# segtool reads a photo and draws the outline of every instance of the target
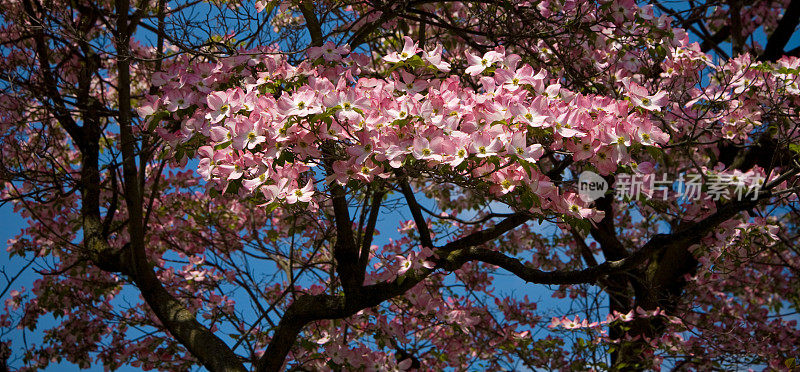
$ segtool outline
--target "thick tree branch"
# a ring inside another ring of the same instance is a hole
[[[591,228],[592,237],[599,243],[606,260],[618,260],[625,257],[629,254],[617,237],[615,229],[613,201],[613,195],[607,195],[596,200],[596,208],[605,213],[604,218],[598,223]],[[613,177],[606,177],[606,181],[611,185],[613,182]]]
[[[129,42],[131,33],[128,22],[129,0],[115,0],[117,15],[116,45],[117,53],[119,115],[117,119],[120,131],[125,200],[129,216],[128,229],[130,239],[129,248],[121,253],[128,255],[122,260],[129,263],[124,269],[129,272],[147,303],[168,331],[196,357],[204,366],[213,371],[245,371],[244,367],[238,358],[224,342],[196,320],[195,315],[167,291],[159,280],[147,258],[145,247],[143,205],[141,182],[139,172],[146,172],[145,164],[137,165],[135,159],[135,139],[131,126],[130,57]]]
[[[702,52],[706,52],[712,49],[719,50],[719,44],[727,40],[730,35],[731,30],[729,26],[724,26],[715,33],[709,36],[701,36],[704,41],[700,44]],[[705,29],[704,25],[701,29]]]
[[[457,267],[468,261],[479,261],[491,264],[507,270],[527,282],[537,284],[572,284],[595,283],[606,276],[628,270],[641,264],[657,249],[663,237],[655,237],[635,254],[619,261],[607,261],[601,264],[581,270],[563,271],[556,271],[548,272],[526,266],[519,260],[494,250],[474,247],[460,250],[452,253],[448,256],[448,261],[454,262]]]
[[[363,282],[359,282],[359,264],[359,251],[356,245],[345,192],[344,188],[334,181],[330,185],[336,230],[336,237],[333,254],[337,263],[336,270],[346,294],[356,288],[360,287]]]
[[[309,32],[311,39],[311,46],[322,46],[324,41],[323,38],[321,25],[315,14],[313,1],[309,0],[305,0],[300,3],[299,7],[302,14],[306,21],[306,26]]]
[[[758,58],[759,61],[777,61],[784,53],[784,49],[787,44],[794,33],[800,21],[800,0],[792,0],[786,9],[783,16],[779,22],[778,25],[769,38],[763,53]]]
[[[742,53],[744,49],[745,38],[742,34],[743,26],[741,11],[742,11],[742,0],[728,0],[731,31],[732,56],[736,56]]]
[[[493,227],[475,232],[446,244],[437,250],[448,252],[480,245],[490,241],[515,228],[527,222],[530,218],[528,214],[518,212],[506,218]]]
[[[382,190],[377,190],[373,192],[370,212],[367,220],[367,224],[363,232],[361,246],[361,250],[359,256],[359,272],[362,276],[360,282],[363,283],[363,276],[369,261],[369,255],[377,220],[382,203],[383,198],[385,194]]]
[[[431,233],[428,227],[427,222],[422,214],[421,209],[415,198],[413,191],[406,178],[398,169],[396,172],[398,180],[398,183],[405,198],[410,211],[415,222],[420,239],[420,241],[423,247],[432,248],[433,245]]]

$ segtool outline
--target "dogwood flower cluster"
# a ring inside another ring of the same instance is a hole
[[[311,59],[295,67],[276,54],[247,54],[218,61],[178,66],[156,77],[165,94],[140,107],[140,113],[157,119],[170,118],[181,123],[176,133],[159,127],[160,134],[176,149],[198,135],[204,139],[196,152],[200,159],[199,174],[219,187],[264,195],[265,202],[314,203],[315,184],[320,182],[345,184],[351,180],[365,182],[392,177],[394,170],[404,167],[444,175],[450,179],[480,181],[497,197],[515,193],[533,193],[542,203],[531,208],[548,208],[579,218],[602,218],[568,190],[556,186],[537,164],[542,157],[565,156],[580,161],[606,175],[630,161],[631,149],[666,143],[668,137],[636,106],[657,111],[664,102],[665,92],[650,94],[634,83],[628,83],[631,101],[571,92],[545,73],[520,62],[520,57],[498,48],[479,57],[467,52],[468,73],[475,76],[478,89],[464,84],[459,76],[448,76],[449,65],[441,60],[442,46],[424,52],[407,36],[402,50],[384,57],[393,71],[383,79],[363,76],[376,67],[368,64],[365,57],[330,44],[308,50]]]

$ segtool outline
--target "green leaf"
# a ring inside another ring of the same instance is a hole
[[[271,203],[265,207],[265,213],[269,214],[270,213],[274,211],[279,205],[280,204],[276,202],[272,202],[274,203]]]
[[[788,368],[792,368],[796,367],[796,358],[792,357],[793,358],[786,359],[784,363],[784,365]]]
[[[522,207],[527,210],[532,208],[533,206],[533,200],[532,193],[531,193],[526,190],[526,191],[522,193],[521,197]]]
[[[573,217],[565,216],[564,219],[566,222],[577,230],[581,232],[586,232],[590,231],[591,227],[591,223],[587,220]]]
[[[518,163],[526,172],[529,177],[533,177],[532,176],[531,164],[527,161],[523,159],[518,159]]]
[[[225,190],[225,194],[233,195],[237,194],[242,185],[242,179],[235,179],[237,180],[230,181],[227,186]]]
[[[217,150],[221,150],[226,148],[231,145],[232,141],[227,141],[222,143],[221,143],[214,146],[214,149]]]
[[[275,164],[282,166],[287,163],[291,163],[295,161],[295,156],[293,152],[289,151],[281,151],[281,153],[279,157],[275,160]]]
[[[662,159],[664,156],[664,151],[660,148],[653,146],[645,146],[645,149],[649,155],[650,155],[656,160]]]
[[[415,55],[405,61],[405,63],[412,67],[417,68],[424,67],[426,64],[421,58],[419,55]]]
[[[153,131],[162,120],[168,117],[169,117],[170,113],[162,110],[155,113],[148,118],[149,122],[148,123],[148,131]]]
[[[185,153],[185,149],[184,151],[183,147],[179,147],[176,152],[175,155],[175,159],[180,160],[184,157]]]

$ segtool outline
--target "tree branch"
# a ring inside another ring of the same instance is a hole
[[[783,55],[785,47],[794,33],[800,21],[800,0],[792,0],[786,9],[783,16],[779,22],[778,25],[769,38],[763,53],[758,58],[759,61],[769,61],[773,62],[777,60]]]
[[[379,212],[385,192],[381,190],[375,190],[372,196],[372,200],[370,209],[370,213],[368,217],[367,223],[362,236],[361,249],[359,257],[359,272],[362,276],[361,283],[363,283],[363,276],[369,261],[369,253]]]
[[[530,218],[527,214],[518,212],[506,218],[493,227],[472,233],[469,235],[446,244],[438,249],[447,252],[451,252],[460,249],[472,247],[483,244],[494,239],[511,230],[527,222]]]
[[[359,262],[358,251],[355,241],[345,192],[344,188],[334,181],[330,185],[336,230],[336,237],[333,254],[337,262],[336,269],[342,283],[345,293],[351,292],[356,288],[360,287],[363,282],[358,281]]]
[[[314,12],[314,6],[312,1],[308,0],[303,0],[299,7],[302,14],[306,21],[306,26],[309,32],[311,39],[311,46],[316,46],[318,47],[323,45],[323,38],[321,25]]]
[[[126,267],[147,303],[168,331],[196,357],[204,366],[213,371],[244,371],[245,369],[238,357],[225,343],[195,319],[196,314],[187,310],[185,306],[168,292],[155,274],[146,254],[145,245],[142,189],[139,172],[146,172],[145,164],[136,165],[134,144],[136,140],[131,129],[130,55],[129,42],[131,33],[128,27],[129,0],[115,0],[117,15],[117,31],[115,38],[117,54],[119,118],[120,135],[125,199],[129,215],[128,228],[130,239],[129,248],[122,251],[129,254],[123,259],[130,263]]]
[[[398,179],[398,183],[405,198],[416,225],[420,237],[420,241],[423,247],[432,248],[433,244],[431,234],[424,216],[422,215],[420,207],[416,200],[412,189],[409,184],[407,179],[403,173],[398,169],[396,173]]]
[[[55,75],[50,66],[49,56],[48,52],[49,48],[45,39],[44,26],[40,20],[44,18],[37,16],[32,5],[31,0],[23,0],[22,3],[32,25],[38,24],[38,26],[30,27],[33,29],[35,44],[35,52],[42,72],[41,76],[45,86],[45,96],[53,103],[55,110],[54,114],[56,118],[82,151],[85,144],[85,140],[81,129],[72,117],[58,91],[57,84],[54,78]]]

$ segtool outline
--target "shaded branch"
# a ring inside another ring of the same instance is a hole
[[[301,12],[306,21],[306,26],[309,32],[311,39],[311,46],[322,46],[323,42],[323,38],[321,25],[314,12],[314,5],[312,1],[308,0],[304,0],[299,6]]]
[[[413,191],[410,186],[406,177],[402,174],[400,170],[396,170],[396,174],[398,178],[398,183],[405,198],[416,225],[418,233],[419,233],[420,241],[423,247],[432,248],[433,244],[431,234],[426,221],[421,211],[420,207],[415,198]]]
[[[363,283],[358,280],[359,264],[358,249],[356,246],[352,225],[349,213],[349,209],[344,188],[334,181],[330,185],[336,230],[336,238],[333,251],[333,255],[337,262],[336,269],[346,293],[358,287]]]
[[[769,38],[763,53],[758,58],[759,61],[769,61],[773,62],[777,60],[783,55],[785,47],[794,33],[800,21],[800,0],[792,0],[786,9],[783,16],[779,22],[778,25]]]
[[[362,276],[361,281],[363,284],[363,276],[369,261],[369,254],[377,221],[377,219],[385,192],[381,190],[376,190],[372,196],[372,200],[370,209],[370,213],[368,217],[367,223],[362,236],[361,249],[359,257],[359,272]]]

